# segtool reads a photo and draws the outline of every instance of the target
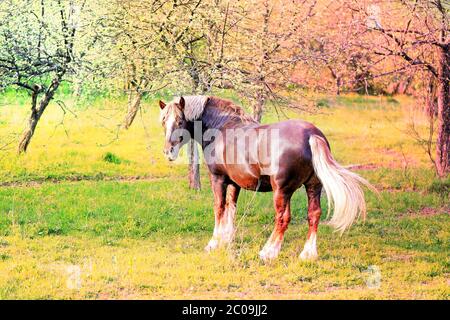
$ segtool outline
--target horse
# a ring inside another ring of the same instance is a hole
[[[259,254],[260,258],[265,261],[275,259],[278,255],[291,218],[290,200],[294,192],[305,185],[308,203],[307,218],[309,227],[304,247],[300,254],[301,260],[313,260],[318,258],[317,245],[317,232],[320,218],[322,213],[320,199],[324,188],[328,201],[328,213],[334,208],[329,224],[341,233],[348,229],[359,216],[366,217],[366,206],[362,185],[373,189],[368,181],[337,163],[332,156],[329,143],[324,134],[311,123],[300,120],[288,120],[271,124],[260,124],[231,101],[213,96],[184,96],[167,103],[160,100],[160,120],[165,132],[164,154],[170,162],[176,160],[181,147],[192,139],[201,144],[208,169],[214,200],[215,225],[212,237],[204,249],[209,252],[232,242],[235,232],[236,205],[241,188],[258,192],[273,192],[273,203],[275,211],[275,225],[272,233]]]

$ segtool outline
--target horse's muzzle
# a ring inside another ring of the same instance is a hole
[[[170,161],[175,161],[178,155],[178,151],[176,147],[172,146],[168,147],[170,148],[164,149],[164,154],[166,158]]]

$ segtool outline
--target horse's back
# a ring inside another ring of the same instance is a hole
[[[272,166],[270,171],[273,182],[278,185],[283,185],[287,188],[295,190],[314,176],[314,171],[312,163],[312,154],[309,140],[312,135],[317,135],[326,139],[324,135],[316,126],[309,122],[301,120],[288,120],[281,122],[259,126],[260,129],[276,130],[278,137],[271,141],[271,148],[276,151],[276,156],[272,158]],[[265,147],[264,144],[259,147]]]
[[[309,122],[303,120],[297,119],[292,119],[269,124],[265,124],[258,126],[258,129],[277,129],[287,137],[303,137],[308,139],[312,135],[318,135],[322,137],[325,137],[323,133],[313,124]]]
[[[309,144],[309,139],[311,135],[318,135],[323,137],[323,133],[319,129],[309,122],[300,120],[289,120],[270,124],[258,125],[254,124],[244,127],[245,135],[253,137],[250,142],[253,147],[244,144],[245,139],[242,139],[242,145],[232,143],[227,145],[226,149],[237,156],[236,157],[241,160],[236,163],[225,162],[226,173],[237,183],[242,187],[248,189],[262,191],[269,191],[273,188],[269,186],[274,183],[278,185],[285,185],[289,188],[296,189],[310,177],[312,176],[313,172],[311,148]],[[252,152],[252,148],[256,148],[258,152]]]
[[[311,154],[309,142],[309,138],[313,135],[317,135],[326,139],[323,133],[313,124],[303,120],[293,119],[270,124],[261,125],[257,128],[260,130],[267,130],[271,132],[273,136],[277,136],[278,140],[274,142],[279,145],[280,151],[290,152],[296,158],[298,156],[302,157],[311,158]]]

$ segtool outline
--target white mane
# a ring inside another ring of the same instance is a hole
[[[207,96],[200,95],[196,95],[194,96],[183,96],[183,97],[185,101],[185,107],[184,112],[186,120],[191,121],[197,120],[201,115],[208,100]],[[178,101],[181,99],[177,97]]]
[[[183,96],[185,101],[184,114],[187,121],[193,121],[199,119],[203,112],[206,104],[208,100],[208,96],[198,95],[193,96]],[[179,103],[181,97],[175,97],[168,105],[174,103]],[[165,108],[160,116],[164,116],[164,112],[169,112],[169,108]]]

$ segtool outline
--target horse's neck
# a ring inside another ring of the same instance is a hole
[[[250,125],[257,124],[249,116],[242,113],[238,114],[239,113],[234,114],[231,110],[223,109],[206,105],[201,114],[196,120],[190,122],[190,126],[192,130],[191,134],[193,134],[196,141],[200,143],[203,147],[210,144],[209,140],[205,143],[205,139],[204,135],[206,131],[211,130],[225,131],[223,130],[242,128]],[[200,131],[202,136],[199,136]],[[241,109],[236,108],[237,111]],[[201,123],[201,130],[199,125]],[[211,133],[213,136],[214,134],[212,131]]]
[[[212,109],[205,109],[205,111],[199,119],[198,121],[201,121],[203,130],[205,131],[209,129],[217,130],[221,130],[242,127],[249,124],[246,120],[238,115],[229,114],[224,112],[225,113]]]
[[[205,122],[199,119],[197,123],[193,122],[191,124],[191,128],[190,133],[192,138],[199,143],[203,150],[207,147],[212,145],[218,139],[220,135],[226,135],[226,130],[241,129],[245,129],[253,126],[254,123],[241,120],[239,121],[234,119],[232,122],[225,122],[224,125],[220,125],[220,126],[212,124],[209,122]],[[217,130],[219,132],[213,132]]]

